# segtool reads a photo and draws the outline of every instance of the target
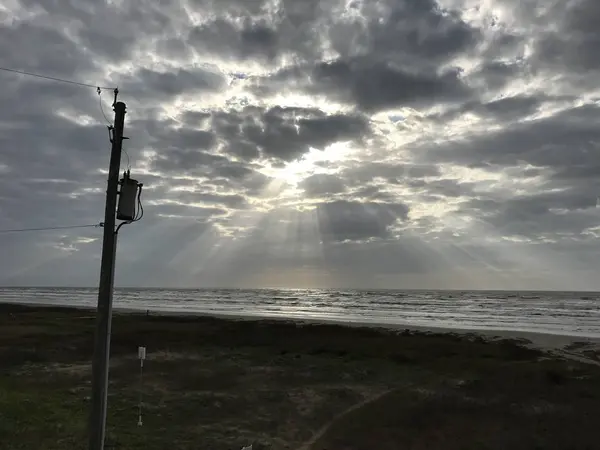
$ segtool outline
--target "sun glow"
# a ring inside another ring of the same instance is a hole
[[[270,168],[266,174],[274,178],[280,182],[283,181],[295,188],[305,179],[312,175],[323,173],[330,174],[338,172],[343,162],[348,159],[352,151],[347,143],[335,143],[322,150],[312,148],[300,158],[294,161],[287,163],[284,167],[274,168]]]

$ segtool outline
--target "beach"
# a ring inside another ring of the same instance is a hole
[[[356,449],[389,448],[467,449],[596,448],[596,418],[600,412],[600,370],[594,342],[564,336],[475,333],[452,330],[351,326],[303,321],[170,315],[117,312],[113,320],[107,437],[107,448],[146,449],[238,449],[253,443],[253,449]],[[0,304],[0,449],[86,449],[86,428],[90,404],[91,360],[93,349],[94,315],[92,310]],[[147,355],[141,380],[137,346],[146,346]],[[137,425],[141,397],[143,426]],[[574,359],[567,359],[561,352],[572,352]]]
[[[163,314],[203,314],[211,316],[306,320],[375,326],[436,328],[488,332],[503,332],[507,331],[600,338],[600,294],[591,292],[448,291],[325,289],[228,289],[116,288],[114,294],[114,308],[123,311],[151,311]],[[22,304],[65,306],[95,308],[97,300],[97,288],[66,288],[56,287],[16,288],[0,287],[0,301]]]

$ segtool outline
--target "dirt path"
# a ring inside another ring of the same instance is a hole
[[[310,450],[313,445],[339,420],[348,414],[361,408],[368,404],[377,400],[394,391],[396,389],[390,389],[366,399],[352,406],[336,415],[336,416],[322,427],[307,441],[300,446],[297,450]],[[548,353],[554,356],[572,360],[588,364],[600,366],[600,362],[573,352],[565,350],[555,350]]]
[[[332,425],[340,419],[344,417],[348,414],[361,408],[370,403],[375,401],[388,394],[394,391],[396,389],[390,389],[368,398],[352,406],[336,415],[333,419],[320,428],[318,432],[313,435],[310,439],[300,446],[297,450],[309,450],[329,429]]]

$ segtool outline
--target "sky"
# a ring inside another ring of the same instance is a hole
[[[132,177],[143,183],[144,219],[121,229],[115,279],[118,286],[203,287],[237,287],[600,290],[600,207],[600,128],[599,87],[600,2],[596,0],[126,0],[5,0],[0,6],[0,66],[107,87],[117,86],[127,107],[122,171],[130,166]],[[0,71],[0,230],[77,225],[102,222],[110,147],[104,113],[112,120],[112,93]],[[97,286],[103,229],[80,229],[0,234],[0,284],[18,286]]]

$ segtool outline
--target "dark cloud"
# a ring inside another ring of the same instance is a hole
[[[306,178],[300,183],[300,187],[304,190],[307,196],[312,197],[325,197],[334,194],[343,193],[346,189],[343,180],[336,175],[322,174],[315,174]]]
[[[366,185],[359,188],[351,192],[350,195],[351,197],[360,201],[368,201],[389,203],[393,202],[397,199],[397,195],[384,191],[381,185]]]
[[[463,21],[455,11],[443,10],[436,1],[430,0],[390,0],[371,4],[364,2],[355,2],[351,4],[350,11],[362,15],[363,19],[340,21],[329,28],[329,37],[335,50],[345,57],[355,54],[364,54],[375,53],[387,56],[390,60],[405,65],[417,65],[422,67],[447,61],[458,53],[469,49],[477,43],[479,31]]]
[[[462,118],[467,114],[475,115],[482,119],[490,121],[493,123],[502,123],[517,122],[525,118],[536,114],[545,103],[557,103],[561,101],[568,101],[573,99],[550,98],[541,94],[537,96],[528,96],[520,95],[512,97],[504,97],[491,101],[483,103],[479,100],[470,101],[456,107],[451,108],[443,112],[430,115],[428,119],[433,120],[440,124],[446,123],[450,120],[456,120]]]
[[[205,23],[194,28],[188,36],[188,40],[196,50],[208,51],[220,57],[242,59],[257,57],[263,58],[270,61],[277,57],[280,50],[276,31],[266,24],[258,22],[253,22],[247,18],[240,27],[231,20],[218,18],[211,22]]]
[[[291,84],[314,94],[327,95],[370,112],[398,106],[420,106],[449,101],[458,101],[471,95],[469,88],[462,80],[458,69],[445,67],[452,57],[461,52],[467,52],[475,46],[479,37],[479,31],[465,23],[456,12],[442,10],[435,1],[381,1],[374,7],[366,3],[352,3],[349,9],[365,18],[360,20],[339,20],[328,27],[328,37],[333,48],[339,56],[333,60],[307,64],[303,58],[297,67],[287,67],[263,82],[257,91],[278,90]]]
[[[367,112],[374,112],[400,106],[412,106],[419,107],[431,105],[440,102],[457,102],[468,99],[473,93],[463,81],[459,70],[455,68],[445,69],[431,69],[420,72],[413,67],[393,63],[383,58],[379,60],[372,55],[348,58],[339,58],[333,61],[319,62],[311,68],[285,69],[258,85],[257,92],[275,92],[288,83],[314,95],[328,96],[334,99],[357,107]]]
[[[595,150],[595,144],[600,136],[594,122],[600,113],[600,108],[594,104],[589,104],[562,111],[552,116],[529,121],[520,122],[484,135],[470,136],[460,141],[452,141],[428,151],[419,151],[419,156],[445,161],[452,161],[472,167],[486,167],[490,165],[507,166],[518,166],[526,163],[539,167],[547,167],[558,172],[584,167],[597,166],[600,161]]]
[[[190,150],[172,149],[163,155],[154,157],[151,168],[156,171],[167,181],[167,186],[171,185],[170,177],[192,177],[198,180],[204,187],[213,188],[221,195],[227,195],[232,191],[238,191],[250,196],[259,196],[272,179],[252,168],[223,156],[199,150]],[[220,197],[228,202],[222,203],[234,203],[238,206],[243,206],[243,202],[235,195],[231,197]]]
[[[464,217],[475,218],[483,223],[497,235],[516,235],[535,240],[541,239],[546,240],[562,235],[581,240],[585,231],[595,225],[598,219],[596,206],[600,184],[597,180],[600,173],[600,156],[597,151],[598,133],[594,123],[600,111],[596,105],[588,104],[583,106],[566,109],[556,114],[535,120],[520,121],[498,129],[492,133],[468,137],[458,142],[452,142],[436,147],[434,151],[418,152],[424,158],[482,170],[489,173],[506,177],[506,188],[493,190],[493,184],[475,181],[459,183],[451,180],[428,183],[427,190],[448,197],[461,197],[469,199],[460,204],[458,211]],[[513,181],[520,192],[514,192]],[[513,113],[512,117],[520,117]]]
[[[324,63],[317,66],[313,75],[318,85],[318,91],[339,92],[340,98],[345,101],[355,103],[362,109],[369,111],[375,111],[396,106],[423,105],[429,103],[459,99],[468,96],[468,90],[460,81],[459,74],[455,71],[449,71],[437,74],[426,74],[412,73],[400,67],[393,67],[388,63],[365,60],[349,61],[338,61],[331,63]]]
[[[468,78],[469,82],[485,91],[498,91],[505,87],[508,83],[517,78],[525,78],[527,68],[523,59],[505,60],[499,60],[491,59],[483,62]]]
[[[89,52],[94,58],[82,58],[83,61],[97,58],[107,61],[119,62],[129,59],[138,48],[152,48],[155,40],[175,34],[180,25],[187,22],[188,18],[182,2],[174,0],[163,0],[159,3],[145,0],[133,3],[113,4],[102,1],[85,0],[81,1],[48,2],[36,0],[23,0],[22,5],[29,10],[41,10],[46,13],[35,16],[31,20],[39,27],[47,26],[59,30],[69,30],[74,43],[82,50]]]
[[[17,22],[10,26],[0,26],[0,51],[3,61],[3,66],[33,72],[41,72],[50,76],[63,77],[68,77],[75,73],[82,75],[84,81],[88,81],[92,72],[97,70],[99,66],[91,59],[85,57],[85,50],[72,41],[61,30],[25,22]],[[17,40],[19,43],[18,47],[14,45]],[[25,53],[28,58],[22,58]],[[41,47],[40,42],[45,43]]]
[[[405,204],[365,203],[345,201],[336,201],[328,203],[319,204],[317,208],[317,214],[320,232],[323,239],[335,241],[360,241],[372,238],[386,238],[391,236],[390,227],[400,220],[407,220],[409,209]]]
[[[311,209],[299,211],[295,209],[281,208],[262,215],[255,224],[253,232],[249,237],[250,244],[255,245],[257,241],[266,240],[268,245],[299,246],[326,243],[336,243],[348,241],[359,242],[377,239],[386,239],[392,237],[391,229],[395,224],[408,220],[409,206],[399,203],[362,202],[339,200],[314,204]],[[260,248],[255,251],[269,251],[269,248]],[[286,242],[277,242],[282,239]]]
[[[200,12],[208,12],[219,15],[227,13],[234,17],[247,16],[253,16],[260,15],[268,4],[267,0],[249,0],[241,2],[238,0],[190,0],[189,3],[194,10]]]
[[[588,195],[582,196],[551,193],[518,197],[507,200],[491,199],[470,201],[467,206],[462,210],[462,214],[478,217],[479,220],[488,225],[489,229],[499,236],[520,236],[535,240],[542,238],[546,239],[551,235],[557,236],[561,234],[577,237],[587,229],[596,226],[600,216],[596,210],[596,198]]]
[[[211,116],[210,112],[202,111],[198,111],[190,110],[184,112],[180,118],[185,126],[192,128],[197,128],[196,127],[205,125],[208,120]]]
[[[492,116],[497,119],[502,120],[518,119],[524,116],[528,116],[537,111],[542,102],[542,99],[531,96],[516,96],[514,97],[508,97],[475,106],[472,111],[484,116]]]
[[[251,168],[242,165],[238,163],[233,164],[218,166],[214,169],[215,178],[211,182],[219,188],[228,189],[240,190],[251,196],[261,196],[264,190],[273,179]]]
[[[344,170],[341,174],[353,185],[369,183],[375,180],[383,180],[387,183],[396,185],[401,184],[406,184],[417,179],[440,176],[440,169],[434,164],[409,164],[387,163],[380,162],[372,163],[366,161],[354,167]]]
[[[274,4],[267,2],[251,2],[247,5],[237,2],[226,2],[218,6],[201,2],[200,8],[206,8],[214,16],[209,20],[192,28],[186,39],[198,52],[210,54],[220,59],[237,61],[258,60],[264,63],[278,63],[284,56],[292,55],[297,60],[308,60],[321,57],[323,50],[323,34],[328,21],[328,17],[336,2],[323,2],[312,0],[300,2],[292,0],[283,0]],[[266,13],[269,9],[274,13],[269,18]]]
[[[225,76],[214,68],[208,67],[196,67],[191,70],[181,68],[173,69],[166,71],[156,71],[143,68],[136,71],[130,76],[121,81],[121,89],[129,95],[133,97],[146,97],[150,95],[156,98],[161,95],[163,100],[168,100],[172,97],[178,96],[184,94],[189,95],[193,95],[199,92],[216,91],[224,87],[226,80]]]
[[[327,114],[315,108],[289,108],[275,107],[268,109],[248,107],[240,111],[234,110],[214,113],[212,120],[212,126],[224,143],[226,152],[247,160],[252,160],[259,156],[288,162],[298,158],[313,147],[322,150],[327,146],[339,141],[359,140],[369,132],[369,123],[367,118],[361,115]]]
[[[600,42],[600,35],[595,24],[600,17],[600,6],[593,0],[584,0],[571,3],[564,8],[560,8],[559,15],[556,7],[549,10],[546,14],[550,26],[546,26],[535,48],[535,58],[541,67],[548,69],[572,71],[577,74],[596,72],[600,67],[600,62],[597,57],[597,49]]]
[[[155,157],[152,162],[152,168],[161,173],[168,173],[172,175],[193,175],[200,176],[212,169],[213,165],[223,164],[229,162],[227,158],[202,151],[198,149],[173,149]]]

